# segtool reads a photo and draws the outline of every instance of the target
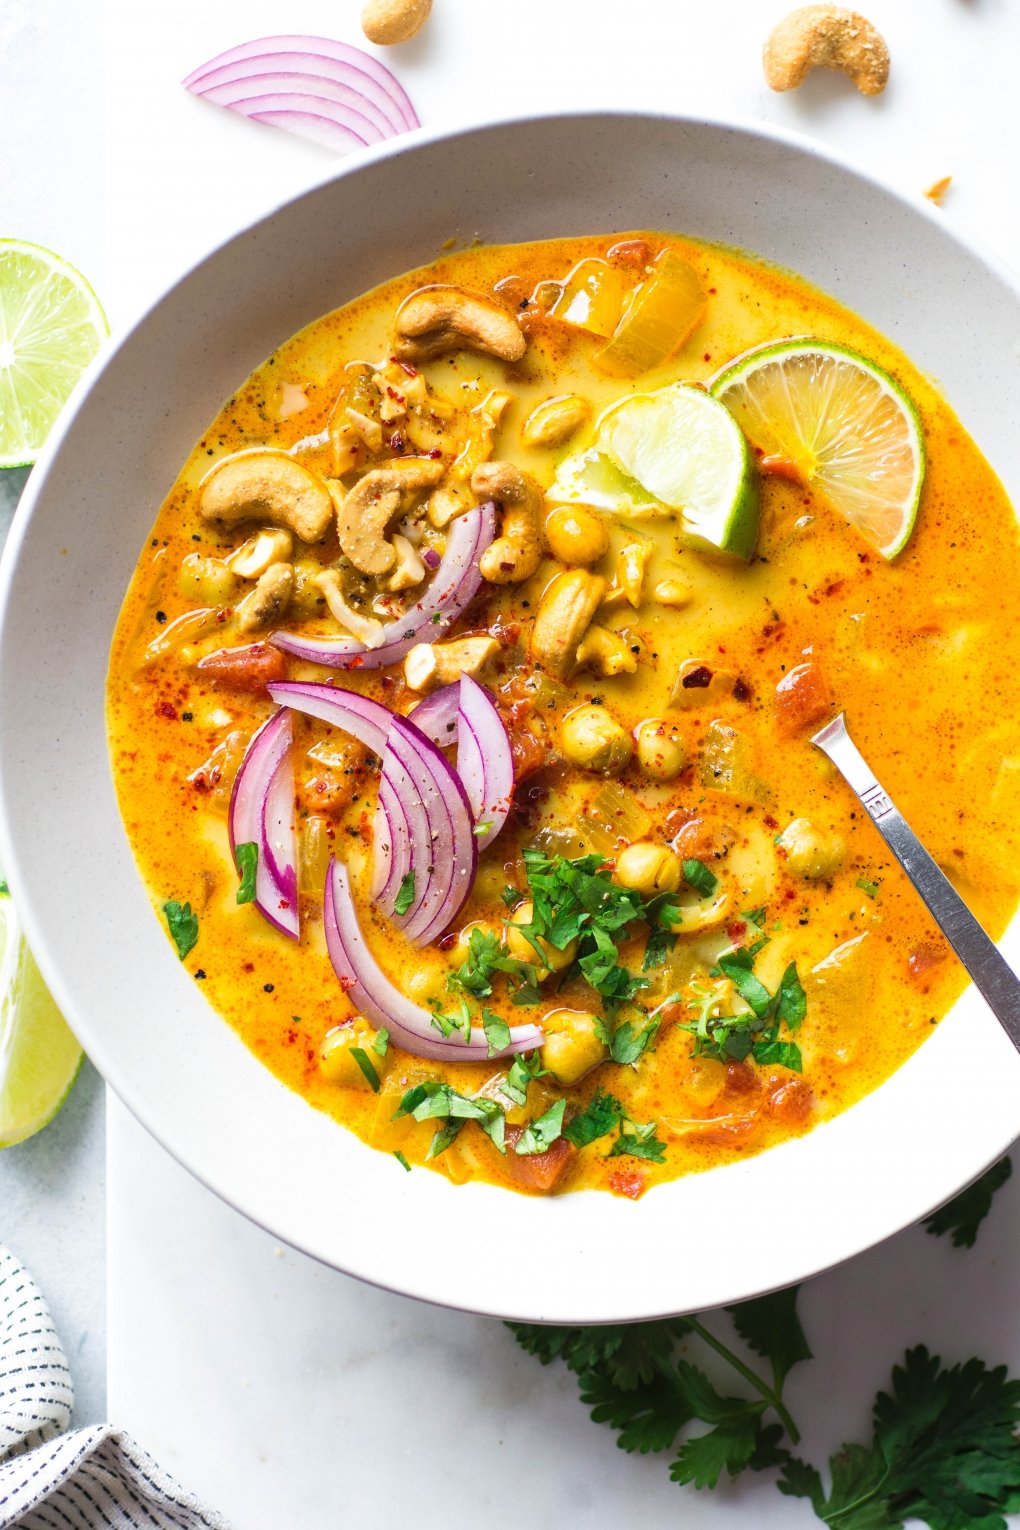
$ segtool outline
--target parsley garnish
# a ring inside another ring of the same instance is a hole
[[[506,1048],[510,1044],[511,1034],[509,1025],[497,1015],[485,1008],[482,1013],[483,1028],[488,1046],[488,1056],[492,1057]]]
[[[608,1039],[610,1054],[613,1061],[623,1066],[634,1065],[650,1045],[660,1029],[661,1020],[658,1016],[643,1025],[637,1027],[631,1019],[621,1022]]]
[[[411,1172],[412,1166],[402,1151],[396,1150],[393,1155],[406,1172]]]
[[[581,1148],[611,1133],[623,1118],[623,1107],[614,1096],[598,1089],[584,1111],[575,1116],[563,1129],[563,1134],[574,1146]]]
[[[362,1073],[374,1092],[378,1093],[381,1087],[378,1073],[368,1053],[361,1047],[355,1046],[350,1049],[352,1055]]]
[[[505,1153],[505,1115],[496,1101],[479,1096],[469,1097],[456,1092],[449,1084],[437,1081],[427,1081],[406,1090],[392,1119],[410,1115],[416,1120],[439,1119],[447,1121],[447,1126],[436,1133],[429,1148],[428,1159],[436,1157],[453,1142],[467,1120],[475,1120],[501,1153]]]
[[[718,886],[718,879],[706,865],[700,859],[694,858],[684,859],[682,865],[683,875],[685,880],[691,888],[703,897],[709,897],[714,894]]]
[[[924,1220],[924,1224],[929,1233],[940,1235],[950,1234],[954,1247],[973,1247],[980,1225],[990,1211],[994,1194],[1010,1178],[1012,1171],[1011,1159],[1007,1156],[997,1162],[978,1179],[945,1205]]]
[[[236,894],[236,904],[243,904],[254,901],[256,894],[256,882],[259,852],[257,843],[253,841],[237,844],[234,851],[236,866],[242,878]]]
[[[807,999],[794,962],[785,969],[776,993],[772,994],[753,973],[753,953],[761,946],[757,941],[754,946],[738,948],[722,955],[713,973],[728,978],[751,1012],[728,1016],[719,1014],[720,996],[716,989],[694,989],[695,1003],[689,1006],[698,1017],[682,1026],[695,1036],[694,1056],[709,1056],[724,1061],[741,1061],[750,1056],[761,1066],[781,1065],[795,1072],[802,1071],[800,1048],[781,1031],[795,1032],[805,1019]]]
[[[163,905],[163,910],[171,936],[176,946],[179,957],[182,962],[197,943],[199,931],[199,921],[189,902],[181,903],[171,899]]]
[[[415,898],[415,874],[413,870],[407,873],[401,881],[394,903],[394,913],[399,916],[404,915],[410,908]]]
[[[540,1116],[530,1122],[515,1145],[515,1152],[520,1155],[531,1155],[543,1153],[562,1135],[563,1118],[566,1106],[566,1099],[561,1097]]]
[[[665,1163],[665,1145],[656,1137],[656,1122],[642,1124],[632,1122],[628,1118],[621,1125],[620,1134],[610,1150],[610,1156],[626,1155],[649,1160],[656,1163]]]

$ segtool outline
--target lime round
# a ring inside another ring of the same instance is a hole
[[[0,1150],[32,1136],[56,1115],[74,1083],[82,1058],[81,1048],[60,1014],[43,981],[24,939],[12,900],[6,894],[0,895]]]
[[[547,497],[554,503],[582,503],[619,513],[677,515],[692,541],[745,559],[752,555],[757,537],[759,504],[757,471],[747,441],[730,411],[701,389],[681,382],[650,393],[635,395],[609,407],[597,422],[594,448],[562,462]]]
[[[59,412],[108,333],[106,318],[91,287],[74,267],[44,248],[14,240],[0,240],[0,469],[33,463]]]
[[[710,392],[726,404],[748,437],[765,456],[784,460],[855,526],[868,543],[889,560],[902,551],[914,527],[924,474],[925,452],[919,418],[913,402],[893,377],[864,357],[840,345],[804,338],[766,345],[744,353],[714,378]]]

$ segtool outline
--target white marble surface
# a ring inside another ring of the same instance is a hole
[[[569,1379],[521,1355],[498,1324],[431,1309],[360,1286],[285,1250],[211,1198],[114,1106],[109,1129],[109,1413],[246,1530],[321,1530],[343,1522],[386,1530],[410,1518],[427,1530],[458,1512],[494,1525],[673,1526],[815,1524],[809,1510],[779,1498],[767,1482],[706,1498],[672,1487],[661,1462],[627,1458],[583,1414]],[[952,172],[944,212],[1015,263],[1020,257],[1020,187],[1014,169],[1020,122],[1013,63],[1020,49],[1020,12],[1004,0],[868,0],[893,50],[893,79],[883,99],[864,102],[835,77],[815,76],[799,94],[776,98],[762,84],[758,60],[763,33],[786,7],[755,0],[518,0],[512,10],[479,0],[436,0],[433,21],[420,40],[389,55],[429,127],[533,108],[611,104],[731,113],[789,125],[834,145],[911,193]],[[183,73],[231,43],[288,28],[357,41],[360,0],[294,0],[282,22],[278,0],[106,0],[102,8],[75,0],[0,0],[1,230],[57,247],[92,275],[117,330],[212,242],[329,169],[324,152],[191,100],[177,84]],[[810,1284],[803,1304],[818,1358],[795,1380],[791,1402],[810,1422],[806,1451],[816,1457],[864,1428],[867,1404],[904,1344],[925,1340],[954,1359],[976,1352],[1020,1370],[1020,1322],[1013,1315],[1020,1260],[1020,1179],[1001,1194],[977,1251],[961,1254],[916,1230]],[[101,1321],[96,1090],[86,1081],[68,1111],[35,1142],[0,1158],[0,1230],[44,1282],[77,1368],[82,1420],[99,1414],[102,1384],[94,1362]]]

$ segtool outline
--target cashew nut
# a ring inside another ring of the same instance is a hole
[[[672,579],[665,579],[657,583],[653,591],[653,600],[661,605],[676,609],[682,608],[690,604],[692,599],[691,589],[680,580]]]
[[[431,12],[432,0],[368,0],[362,11],[362,28],[368,40],[378,45],[390,45],[408,40],[416,35],[425,24]]]
[[[332,500],[326,487],[310,470],[284,452],[257,450],[231,457],[214,467],[200,487],[199,510],[204,519],[231,523],[246,519],[261,519],[287,527],[303,542],[317,542],[328,528],[332,514]]]
[[[536,616],[531,639],[531,653],[536,662],[559,678],[564,678],[573,666],[577,649],[605,595],[606,579],[583,569],[572,569],[557,575],[551,582],[544,593]]]
[[[544,510],[544,494],[536,481],[513,464],[506,462],[482,463],[472,474],[471,489],[480,500],[495,500],[504,510],[500,535],[483,554],[479,565],[483,578],[497,584],[519,583],[535,573],[541,560],[543,547],[542,525]]]
[[[474,679],[499,651],[499,642],[487,634],[462,638],[445,644],[419,643],[409,651],[404,660],[404,678],[409,688],[419,692],[425,692],[453,682],[465,674]]]
[[[641,605],[646,572],[653,550],[649,542],[636,542],[625,545],[617,555],[615,581],[607,594],[605,605],[611,608],[626,601],[636,610]]]
[[[622,673],[635,673],[637,666],[637,657],[631,650],[631,645],[618,633],[597,625],[591,625],[576,650],[576,662],[579,667],[590,666],[597,674],[607,677]]]
[[[390,572],[397,561],[397,549],[386,538],[387,528],[404,503],[405,497],[437,483],[444,470],[443,463],[426,458],[399,458],[364,475],[349,492],[344,493],[342,486],[330,484],[330,491],[336,502],[338,539],[342,550],[358,570],[366,574],[379,575]]]
[[[421,583],[425,576],[425,565],[417,550],[408,538],[399,534],[394,534],[392,540],[397,556],[396,567],[387,581],[387,589],[392,592],[398,592]]]
[[[315,576],[313,582],[324,596],[328,607],[335,620],[352,636],[363,643],[369,649],[377,647],[382,643],[385,629],[383,623],[374,618],[361,615],[349,607],[344,597],[339,572],[334,569],[326,569]]]
[[[289,562],[293,549],[293,538],[286,529],[266,528],[256,533],[232,553],[225,561],[227,567],[237,576],[246,579],[257,579],[272,563]]]
[[[765,44],[763,59],[766,81],[773,90],[784,91],[798,87],[813,68],[821,66],[843,71],[863,95],[877,95],[885,89],[889,71],[889,52],[883,37],[868,20],[856,12],[832,5],[810,5],[794,11],[775,27]]]
[[[289,563],[279,562],[271,565],[263,572],[254,588],[235,608],[235,618],[239,630],[244,633],[252,633],[273,624],[282,614],[288,605],[293,588],[294,578],[293,568]]]
[[[544,401],[534,408],[521,427],[521,442],[526,448],[550,448],[564,444],[590,416],[591,408],[587,401],[578,395],[561,395]]]
[[[420,289],[405,300],[396,314],[395,354],[399,359],[419,363],[460,350],[469,350],[493,355],[507,362],[520,361],[526,348],[526,340],[512,314],[488,296],[452,286],[436,285]]]
[[[363,443],[370,452],[380,452],[383,444],[383,432],[381,423],[351,406],[347,406],[344,412],[348,422]]]

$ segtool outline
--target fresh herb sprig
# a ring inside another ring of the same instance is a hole
[[[990,1211],[994,1195],[1009,1179],[1012,1173],[1011,1159],[1007,1156],[997,1162],[972,1184],[923,1221],[928,1232],[935,1235],[950,1235],[953,1245],[958,1248],[973,1247],[981,1224]]]
[[[748,1008],[748,1012],[730,1016],[719,1014],[719,993],[713,989],[697,989],[692,1009],[697,1018],[682,1025],[696,1038],[693,1055],[713,1057],[725,1061],[742,1061],[750,1056],[761,1066],[780,1065],[799,1073],[803,1069],[799,1046],[787,1037],[799,1028],[806,1015],[807,999],[794,962],[787,966],[774,994],[753,973],[754,955],[760,944],[750,946],[740,947],[720,956],[714,974],[728,979]]]
[[[163,911],[171,937],[176,947],[180,960],[184,960],[197,943],[199,936],[199,922],[197,914],[193,911],[190,902],[181,903],[176,900],[169,900],[163,904]]]

